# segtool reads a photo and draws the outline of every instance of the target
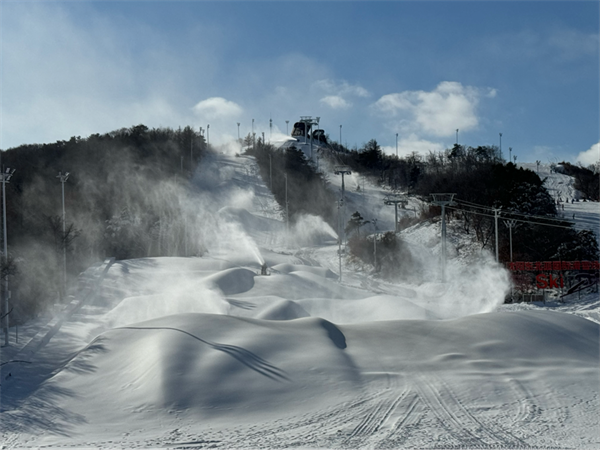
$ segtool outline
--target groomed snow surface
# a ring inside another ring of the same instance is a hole
[[[501,305],[509,286],[509,275],[471,242],[449,237],[448,283],[439,283],[439,224],[416,226],[405,233],[413,256],[423,264],[409,281],[392,283],[376,279],[369,269],[345,259],[342,284],[338,279],[336,233],[316,217],[306,217],[288,236],[273,199],[258,176],[253,158],[221,155],[203,168],[222,181],[217,190],[200,190],[203,212],[225,232],[210,242],[208,252],[202,257],[108,261],[85,272],[72,304],[47,324],[41,319],[21,328],[19,343],[2,349],[2,448],[47,447],[120,448],[560,448],[591,449],[600,448],[599,350],[598,293],[554,304]],[[361,206],[364,215],[379,216],[378,231],[393,227],[393,208],[383,206],[383,191],[367,184],[360,192],[349,192],[351,206]],[[259,276],[263,262],[267,264],[269,276]],[[342,181],[331,176],[334,188]]]

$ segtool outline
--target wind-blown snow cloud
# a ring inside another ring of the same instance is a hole
[[[492,89],[485,91],[481,89],[469,86],[464,86],[458,82],[443,81],[432,91],[408,91],[384,95],[371,106],[376,113],[392,118],[397,127],[406,132],[420,132],[438,137],[447,137],[452,135],[457,128],[466,131],[476,129],[479,124],[477,109],[480,99],[484,96],[492,98],[496,96],[496,91]]]
[[[588,166],[598,164],[600,161],[600,142],[593,145],[586,151],[580,152],[576,159],[580,163],[585,166]]]
[[[221,97],[211,97],[196,104],[193,108],[194,112],[206,119],[234,118],[242,114],[243,110],[237,103],[225,99]]]

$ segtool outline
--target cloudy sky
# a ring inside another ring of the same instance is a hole
[[[596,1],[476,1],[472,2],[344,1],[259,2],[255,1],[106,1],[98,2],[3,0],[1,4],[1,149],[28,143],[42,143],[105,132],[142,123],[150,127],[210,126],[211,144],[237,137],[237,122],[242,136],[253,130],[275,138],[302,115],[320,117],[320,124],[334,141],[340,140],[349,147],[360,146],[374,137],[390,154],[396,152],[396,132],[400,154],[441,150],[457,142],[467,145],[501,145],[506,158],[510,149],[522,162],[566,160],[588,164],[599,158],[599,30],[600,4]]]

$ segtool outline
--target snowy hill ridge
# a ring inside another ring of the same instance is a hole
[[[438,282],[439,224],[415,226],[406,233],[414,256],[422,262],[421,282],[385,282],[343,263],[343,282],[339,284],[336,233],[318,217],[306,216],[287,234],[279,207],[258,174],[252,158],[219,155],[198,170],[197,183],[205,183],[210,173],[211,190],[200,190],[196,212],[206,227],[198,232],[208,248],[205,256],[190,258],[149,258],[114,262],[108,269],[93,298],[65,320],[46,345],[23,361],[15,351],[3,352],[0,430],[4,448],[76,446],[86,448],[188,447],[239,448],[558,448],[598,448],[597,415],[600,405],[597,382],[600,371],[600,325],[592,320],[598,309],[598,300],[560,305],[501,305],[509,286],[508,274],[488,257],[458,240],[451,245],[448,283]],[[359,192],[349,192],[350,201],[378,218],[378,231],[393,228],[394,209],[382,204],[383,190],[369,184]],[[82,275],[91,281],[97,277],[95,268]],[[329,177],[334,189],[340,187],[339,177]],[[32,323],[22,331],[24,337],[39,324]]]

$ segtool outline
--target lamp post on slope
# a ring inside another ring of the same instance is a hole
[[[5,193],[6,189],[6,185],[16,170],[14,169],[7,168],[2,174],[2,178],[3,210],[3,230],[4,252],[4,260],[6,268],[5,281],[4,279],[5,295],[5,328],[4,332],[5,336],[5,346],[9,346],[9,300],[8,277],[8,261],[7,238],[7,229],[6,206],[6,197]]]

